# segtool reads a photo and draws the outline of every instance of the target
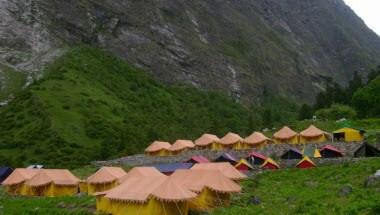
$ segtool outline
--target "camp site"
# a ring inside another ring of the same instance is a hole
[[[380,215],[380,0],[103,0],[0,0],[0,215],[259,215]]]

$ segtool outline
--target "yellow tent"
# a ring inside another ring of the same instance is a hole
[[[158,171],[156,168],[152,167],[134,167],[124,176],[119,179],[120,183],[123,183],[129,180],[129,179],[140,178],[145,178],[150,177],[148,178],[160,177],[165,176],[165,175]]]
[[[227,149],[234,149],[238,150],[243,149],[248,149],[249,147],[248,145],[244,143],[243,138],[242,138],[237,134],[230,132],[224,136],[224,137],[219,140],[221,141],[219,141],[222,147],[222,148]]]
[[[234,166],[227,162],[219,162],[215,163],[199,163],[194,165],[191,169],[194,170],[217,170],[221,172],[224,176],[235,181],[239,181],[243,180],[247,178],[247,176],[236,169]]]
[[[274,132],[273,139],[275,143],[283,143],[294,144],[298,144],[298,134],[294,131],[288,127],[286,126],[284,126],[284,127],[275,133]]]
[[[194,149],[195,147],[194,143],[190,140],[177,140],[169,149],[170,153],[173,155],[177,155],[187,150]]]
[[[220,150],[221,148],[220,144],[219,143],[220,139],[215,135],[209,134],[203,134],[201,137],[195,140],[195,144],[197,149],[205,149]]]
[[[80,180],[76,177],[69,171],[64,169],[41,169],[31,178],[25,181],[25,186],[27,187],[28,191],[27,195],[36,196],[46,196],[50,197],[65,196],[74,195],[78,193]]]
[[[303,143],[301,144],[308,143],[320,143],[328,141],[328,136],[327,132],[321,130],[313,125],[310,125],[308,128],[301,132],[300,131],[299,139],[299,143]]]
[[[236,183],[232,180],[223,175],[220,171],[216,170],[178,170],[169,177],[174,179],[178,184],[198,194],[197,198],[190,200],[189,205],[190,210],[197,211],[202,211],[206,212],[215,208],[219,206],[228,206],[230,201],[230,195],[241,191],[241,187]]]
[[[122,168],[118,167],[102,167],[95,173],[89,177],[88,177],[86,181],[87,183],[87,191],[90,195],[96,192],[100,192],[108,190],[113,188],[119,185],[119,180],[123,177],[127,175],[127,174]]]
[[[249,147],[259,149],[263,148],[266,144],[269,144],[274,142],[263,134],[259,132],[253,132],[252,134],[244,139],[244,143],[248,145]]]
[[[35,175],[41,170],[37,169],[32,169],[16,168],[12,173],[12,174],[7,177],[1,184],[5,187],[5,191],[9,194],[14,195],[28,195],[29,190],[25,184],[25,180],[26,181],[31,178]]]
[[[108,213],[115,215],[135,214],[144,215],[187,215],[189,207],[188,201],[196,197],[195,193],[190,191],[179,185],[172,179],[166,176],[160,177],[130,178],[119,186],[108,191],[96,193],[97,199],[97,211]]]
[[[364,131],[362,131],[346,127],[335,131],[333,132],[333,136],[335,141],[354,142],[359,142],[363,141],[364,137]]]
[[[171,154],[169,150],[169,149],[171,146],[171,144],[167,142],[158,141],[154,141],[150,146],[145,149],[145,153],[152,156],[167,156]]]

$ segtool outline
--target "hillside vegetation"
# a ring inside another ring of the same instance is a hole
[[[211,132],[221,135],[229,131],[233,131],[245,134],[253,130],[253,126],[256,121],[251,111],[227,97],[217,93],[201,91],[191,87],[181,86],[166,86],[154,80],[141,70],[133,67],[121,60],[99,50],[84,46],[69,50],[66,54],[47,68],[43,79],[33,84],[19,95],[11,104],[0,111],[0,162],[4,165],[21,166],[33,163],[42,163],[51,167],[65,167],[82,165],[97,159],[103,159],[141,152],[152,140],[159,139],[172,141],[178,138],[187,138],[194,139],[204,132]]]
[[[269,215],[279,214],[286,215],[302,214],[315,215],[323,214],[352,215],[376,215],[380,214],[380,187],[366,187],[365,183],[369,175],[374,174],[380,167],[379,159],[377,158],[354,163],[335,166],[329,166],[303,170],[295,169],[287,169],[275,171],[269,171],[257,176],[253,179],[244,182],[244,190],[242,194],[236,197],[228,208],[221,208],[212,213],[214,215],[234,215],[239,214],[252,215],[256,214]],[[347,187],[352,188],[352,192],[345,194],[340,193],[343,187]],[[253,197],[257,197],[261,200],[261,204],[252,204]]]

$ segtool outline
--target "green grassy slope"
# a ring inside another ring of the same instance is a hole
[[[204,92],[191,87],[179,86],[167,87],[154,80],[142,71],[130,66],[125,62],[99,50],[87,47],[81,47],[73,49],[46,69],[44,79],[32,85],[20,95],[8,106],[0,112],[0,163],[16,166],[38,163],[56,167],[78,166],[96,159],[102,159],[130,154],[142,151],[150,141],[157,139],[172,141],[178,138],[195,138],[203,132],[210,132],[221,135],[229,131],[239,132],[244,135],[253,130],[255,121],[253,115],[248,109],[226,97],[213,92]]]
[[[254,214],[273,215],[284,214],[282,215],[293,214],[339,214],[352,215],[356,214],[367,215],[371,215],[380,214],[380,193],[376,187],[366,188],[364,184],[368,176],[374,173],[378,169],[380,169],[380,160],[376,158],[346,165],[320,167],[306,170],[292,169],[280,170],[272,172],[270,171],[244,182],[244,192],[234,198],[231,207],[218,209],[212,214],[217,215]],[[351,186],[353,189],[352,193],[346,196],[340,196],[339,192],[343,186]],[[262,203],[258,205],[249,204],[253,196],[257,196],[261,199]]]
[[[0,81],[0,101],[8,98],[10,94],[15,94],[19,92],[25,84],[26,80],[25,74],[24,74],[13,69],[7,66],[0,63],[0,75],[3,79],[5,79]]]

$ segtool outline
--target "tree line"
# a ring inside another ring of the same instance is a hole
[[[315,102],[313,105],[303,104],[300,108],[298,117],[300,120],[309,119],[314,115],[320,118],[335,120],[341,118],[353,118],[357,117],[361,118],[380,117],[380,65],[368,72],[367,80],[363,80],[357,71],[354,72],[353,77],[349,82],[347,87],[343,87],[331,79],[327,79],[326,90],[318,94]]]

